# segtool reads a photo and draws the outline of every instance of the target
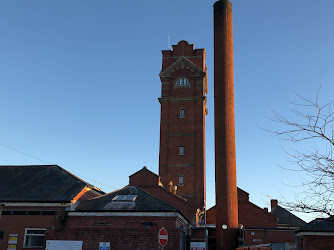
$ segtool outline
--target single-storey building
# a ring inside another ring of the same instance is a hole
[[[308,223],[294,232],[296,237],[297,244],[298,250],[330,250],[334,249],[334,216],[325,219],[323,218],[319,218],[312,221]]]
[[[81,201],[105,194],[101,190],[86,182],[60,167],[56,165],[30,165],[28,166],[0,166],[0,249],[6,249],[11,247],[18,250],[28,248],[33,250],[43,248],[44,244],[44,236],[47,231],[64,224],[64,218],[67,209],[69,210]]]

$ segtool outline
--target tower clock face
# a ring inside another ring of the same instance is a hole
[[[181,77],[183,78],[179,78],[176,82],[176,86],[190,86],[190,82],[187,78]]]

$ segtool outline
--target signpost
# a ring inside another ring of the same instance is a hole
[[[158,240],[159,244],[163,247],[162,248],[167,244],[168,240],[168,235],[167,230],[163,227],[162,227],[159,232],[158,236]]]

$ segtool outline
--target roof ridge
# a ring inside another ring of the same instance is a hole
[[[0,165],[0,167],[39,167],[54,166],[58,166],[59,168],[59,165],[55,164],[51,164],[41,165],[37,164],[39,165]]]

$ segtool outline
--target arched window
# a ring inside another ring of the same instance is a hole
[[[190,82],[187,78],[181,77],[183,78],[180,78],[177,80],[175,85],[178,86],[190,86]]]

